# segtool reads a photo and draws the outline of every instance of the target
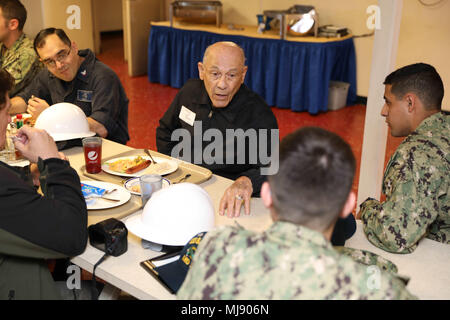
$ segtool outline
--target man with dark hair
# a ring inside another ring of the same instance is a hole
[[[177,297],[181,299],[397,299],[413,298],[404,287],[404,283],[391,274],[380,270],[379,285],[374,287],[369,284],[370,273],[365,266],[356,262],[349,257],[338,253],[330,243],[331,235],[338,217],[347,217],[355,206],[355,195],[351,190],[355,169],[355,160],[349,145],[336,135],[323,129],[310,127],[300,129],[284,138],[280,147],[280,165],[278,173],[268,177],[261,190],[262,201],[269,208],[274,222],[269,229],[261,233],[253,232],[238,226],[228,226],[209,231],[198,247],[190,269]]]
[[[46,259],[56,259],[79,255],[83,252],[87,243],[87,212],[85,200],[81,192],[80,180],[75,170],[71,168],[68,162],[61,159],[54,141],[46,131],[23,126],[13,138],[16,150],[20,151],[24,157],[33,163],[37,163],[40,173],[40,184],[43,196],[39,194],[33,184],[29,169],[15,168],[0,160],[0,300],[13,299],[56,299],[61,298],[47,266]],[[0,147],[4,146],[6,139],[7,126],[11,119],[9,114],[10,102],[8,91],[13,87],[13,78],[4,70],[0,68]]]
[[[15,81],[15,85],[10,92],[10,96],[14,96],[23,90],[34,78],[42,68],[42,65],[38,59],[33,47],[32,41],[22,32],[27,18],[27,11],[21,2],[17,0],[0,0],[0,67],[8,71],[13,77]]]
[[[383,193],[387,196],[383,203],[370,198],[361,204],[360,213],[366,235],[373,244],[387,251],[397,253],[409,253],[415,250],[420,240],[425,237],[450,245],[450,119],[449,115],[441,111],[441,105],[444,94],[444,87],[441,79],[434,67],[423,63],[418,63],[400,68],[386,77],[385,82],[384,104],[381,114],[386,120],[393,136],[400,137],[407,136],[392,156],[385,170],[383,182]]]
[[[44,110],[51,105],[62,102],[72,103],[80,107],[86,115],[91,131],[95,132],[100,136],[124,144],[129,140],[128,127],[128,99],[119,78],[112,69],[96,59],[94,53],[88,49],[79,51],[76,43],[71,41],[62,29],[49,28],[41,31],[35,38],[34,47],[41,60],[47,68],[41,72],[27,89],[12,99],[12,114],[28,111],[35,119]]]

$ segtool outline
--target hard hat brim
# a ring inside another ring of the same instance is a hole
[[[134,234],[145,240],[162,245],[173,246],[183,246],[196,234],[200,232],[206,232],[215,227],[214,219],[215,215],[213,205],[209,195],[205,190],[196,184],[188,183],[173,184],[170,187],[159,190],[153,194],[141,212],[130,218],[126,221],[127,228]],[[186,203],[190,204],[186,208]]]
[[[159,234],[158,230],[153,230],[147,225],[142,222],[142,213],[138,214],[138,215],[128,218],[125,223],[128,230],[137,236],[145,240],[159,244],[170,246],[184,246],[189,239],[181,240],[176,242],[176,239],[172,239],[168,238],[166,234]]]
[[[78,134],[72,133],[64,133],[58,134],[54,133],[54,134],[49,133],[55,142],[70,140],[75,139],[81,139],[83,138],[95,136],[96,133],[94,132],[89,131],[89,132],[81,134],[77,133]]]

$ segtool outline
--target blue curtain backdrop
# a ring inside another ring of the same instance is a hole
[[[248,70],[245,82],[247,86],[264,98],[269,105],[281,108],[289,108],[295,111],[307,111],[312,114],[327,110],[328,100],[328,87],[331,80],[350,83],[347,101],[347,105],[355,104],[356,98],[356,63],[354,43],[352,38],[338,41],[319,43],[314,43],[269,39],[254,38],[250,37],[218,34],[209,32],[185,30],[161,26],[152,26],[150,35],[148,53],[148,76],[150,82],[156,82],[180,89],[189,78],[198,78],[197,62],[202,60],[204,52],[208,45],[218,41],[233,41],[244,49],[247,60]]]

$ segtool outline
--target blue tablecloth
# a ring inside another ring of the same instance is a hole
[[[356,63],[354,43],[352,38],[338,41],[316,43],[257,38],[242,36],[218,34],[210,32],[186,30],[162,26],[152,26],[149,40],[148,55],[148,77],[150,82],[156,82],[178,88],[182,87],[189,78],[198,78],[197,62],[202,60],[203,54],[208,45],[218,41],[232,41],[238,44],[244,49],[247,60],[248,70],[245,81],[246,85],[265,99],[269,105],[281,108],[289,108],[295,111],[307,111],[312,114],[316,114],[322,111],[327,111],[329,82],[332,80],[350,83],[347,101],[347,105],[355,104],[356,98]]]

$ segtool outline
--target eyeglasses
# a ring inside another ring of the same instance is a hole
[[[230,82],[233,81],[237,80],[242,73],[237,71],[232,71],[225,74],[225,76],[226,80]],[[212,80],[218,80],[222,78],[222,73],[216,70],[206,70],[207,73]]]
[[[62,63],[69,55],[71,51],[71,46],[69,49],[61,50],[61,51],[57,53],[56,57],[53,59],[49,58],[42,61],[48,68],[55,68],[56,66],[56,62]]]

